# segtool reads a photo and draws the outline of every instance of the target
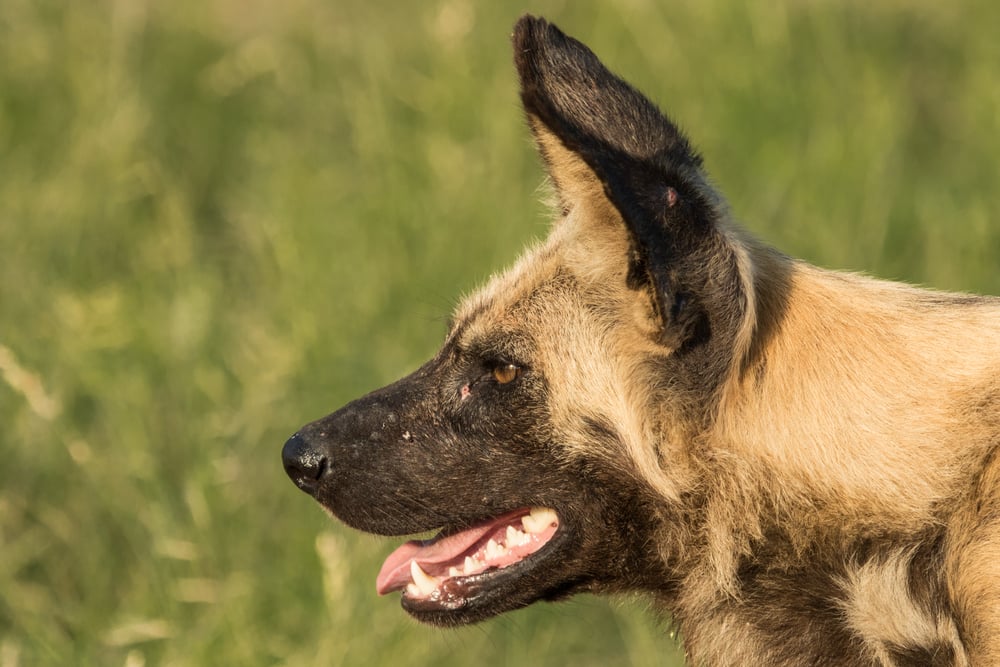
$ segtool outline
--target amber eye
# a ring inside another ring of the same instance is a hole
[[[513,381],[519,377],[522,369],[518,366],[513,364],[506,364],[495,367],[492,372],[495,379],[499,384],[507,384]]]

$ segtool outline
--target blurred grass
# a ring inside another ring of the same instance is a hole
[[[475,628],[447,632],[415,626],[391,600],[374,596],[374,573],[394,542],[358,535],[333,524],[283,477],[278,449],[294,428],[405,372],[434,351],[454,300],[517,256],[523,243],[547,231],[536,189],[542,177],[518,108],[507,35],[516,16],[528,9],[557,21],[660,103],[689,131],[746,226],[786,251],[818,263],[953,289],[1000,293],[1000,204],[995,194],[1000,150],[1000,5],[986,2],[819,2],[731,3],[724,0],[602,3],[549,0],[521,6],[454,0],[402,4],[369,0],[211,1],[193,2],[6,0],[0,5],[0,625],[0,665],[467,665],[679,665],[673,644],[642,602],[588,598],[526,610]]]

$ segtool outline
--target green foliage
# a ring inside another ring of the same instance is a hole
[[[374,596],[374,574],[394,541],[358,535],[331,522],[284,478],[280,446],[296,427],[413,368],[436,348],[454,300],[510,261],[548,226],[536,189],[543,178],[518,107],[508,42],[512,22],[527,7],[456,0],[404,4],[372,0],[212,1],[5,0],[0,5],[0,626],[0,665],[609,665],[680,664],[674,645],[641,601],[585,598],[532,608],[475,628],[447,632],[415,626],[391,600]],[[1000,205],[994,193],[1000,149],[1000,4],[889,2],[578,2],[542,0],[529,8],[556,20],[663,105],[702,148],[711,171],[748,228],[788,252],[815,262],[954,289],[1000,293]]]

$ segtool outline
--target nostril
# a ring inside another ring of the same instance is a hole
[[[328,468],[328,459],[321,450],[322,449],[312,446],[301,434],[296,433],[284,445],[282,451],[282,460],[286,473],[295,484],[305,492],[314,495],[318,488],[322,477]]]

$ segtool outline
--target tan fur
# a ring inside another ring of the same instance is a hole
[[[580,430],[580,415],[597,415],[617,427],[626,451],[599,452],[610,465],[627,465],[669,503],[687,494],[705,493],[706,531],[698,536],[663,533],[663,553],[690,559],[687,590],[679,602],[693,609],[719,608],[718,590],[738,598],[733,578],[739,559],[777,523],[792,546],[791,560],[819,544],[845,544],[871,535],[915,535],[930,527],[945,526],[949,532],[949,584],[963,618],[924,616],[909,603],[904,584],[907,552],[855,567],[843,581],[845,622],[868,645],[875,664],[893,664],[883,647],[885,641],[923,645],[939,641],[960,648],[959,631],[970,646],[970,664],[1000,664],[1000,553],[1000,463],[983,474],[983,463],[1000,442],[997,413],[1000,394],[1000,303],[951,303],[955,297],[857,275],[822,270],[784,257],[746,238],[734,225],[728,233],[738,254],[741,276],[750,289],[748,314],[737,343],[740,350],[710,427],[684,421],[685,406],[662,402],[669,392],[651,392],[662,401],[650,405],[650,389],[665,381],[650,374],[648,359],[670,353],[652,342],[656,325],[649,297],[625,287],[627,241],[618,215],[581,161],[542,140],[543,150],[558,157],[554,166],[566,214],[558,220],[549,239],[459,308],[457,320],[471,322],[461,335],[474,340],[479,328],[529,330],[542,345],[532,361],[549,380],[551,418],[562,427],[566,456],[594,455],[592,438]],[[752,633],[739,629],[739,617],[714,614],[718,632],[728,634],[750,665],[768,655],[764,645],[755,653]]]
[[[678,584],[661,600],[680,621],[691,660],[702,665],[794,665],[827,632],[838,632],[837,642],[854,650],[852,664],[891,665],[929,659],[938,665],[1000,665],[1000,330],[1000,299],[947,294],[816,267],[786,257],[753,239],[731,221],[726,204],[707,181],[696,159],[671,161],[672,177],[695,187],[711,210],[717,248],[703,274],[738,281],[739,307],[724,377],[713,379],[709,395],[690,390],[682,378],[664,376],[662,361],[677,352],[658,332],[663,323],[650,291],[626,284],[634,232],[612,200],[623,174],[598,176],[591,168],[605,153],[578,154],[570,146],[588,131],[599,137],[594,151],[617,151],[614,164],[627,164],[633,153],[654,164],[653,148],[633,143],[633,125],[603,140],[591,109],[553,73],[566,61],[541,55],[520,65],[529,120],[557,193],[559,215],[549,238],[459,308],[457,336],[470,341],[508,330],[514,336],[529,332],[535,344],[524,347],[524,360],[548,380],[547,410],[567,461],[585,457],[626,472],[658,498],[659,528],[651,543]],[[597,90],[589,81],[600,80],[608,106],[642,102],[578,54],[586,94]],[[782,646],[768,638],[769,612],[796,624]],[[609,424],[617,439],[593,438],[591,423]],[[812,626],[808,609],[821,609],[827,627]],[[798,597],[785,594],[800,584],[814,587]],[[551,128],[533,110],[556,120]]]
[[[908,645],[927,646],[942,643],[952,647],[958,658],[955,662],[956,667],[968,664],[955,623],[952,618],[941,614],[929,614],[913,601],[909,588],[909,566],[913,554],[910,550],[896,553],[883,560],[852,566],[842,582],[846,598],[843,604],[845,621],[864,641],[871,656],[879,665],[891,666],[895,664],[886,647],[890,645],[904,646]]]
[[[951,522],[948,557],[948,579],[949,587],[971,649],[972,664],[992,665],[1000,663],[1000,593],[996,582],[1000,581],[1000,461],[995,452]]]
[[[996,432],[981,420],[969,420],[962,405],[985,390],[989,381],[1000,373],[1000,308],[995,304],[954,308],[920,305],[931,295],[908,287],[796,264],[791,274],[787,305],[780,328],[758,363],[768,365],[762,382],[751,371],[738,380],[739,392],[731,388],[716,425],[715,444],[753,466],[757,474],[782,480],[777,508],[799,527],[803,543],[813,538],[807,531],[835,530],[850,516],[853,531],[914,531],[946,519],[943,515],[964,493],[982,460],[996,443]]]
[[[300,429],[283,447],[284,467],[295,483],[350,526],[383,534],[405,534],[440,527],[441,536],[394,551],[379,576],[380,592],[404,589],[400,602],[416,618],[439,625],[471,623],[536,602],[582,592],[648,592],[681,629],[691,665],[791,667],[800,665],[978,667],[1000,665],[1000,298],[947,294],[810,266],[757,242],[734,222],[683,134],[651,102],[606,69],[592,52],[542,19],[525,16],[513,35],[522,102],[555,189],[556,220],[548,238],[460,305],[443,350],[414,373]],[[532,549],[467,575],[459,569],[491,530],[538,513],[544,507],[547,527]],[[418,557],[436,572],[417,576]]]

